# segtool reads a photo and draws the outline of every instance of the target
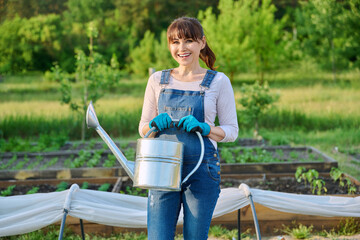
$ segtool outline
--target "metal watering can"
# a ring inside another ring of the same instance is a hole
[[[146,134],[144,138],[137,140],[136,158],[135,161],[128,161],[124,155],[109,136],[100,125],[95,112],[92,102],[89,103],[86,115],[86,121],[88,128],[94,128],[108,146],[126,172],[133,181],[133,186],[145,189],[150,189],[168,191],[181,191],[181,186],[199,167],[202,161],[204,154],[204,143],[201,135],[199,132],[195,132],[199,138],[201,146],[201,153],[197,164],[181,183],[181,176],[183,160],[183,143],[175,141],[163,140],[152,138],[147,138],[156,128],[154,127]]]

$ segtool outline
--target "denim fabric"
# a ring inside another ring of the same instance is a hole
[[[211,222],[212,216],[220,191],[220,169],[219,154],[207,137],[203,137],[205,148],[205,152],[203,160],[199,168],[182,186],[180,192],[150,190],[148,202],[148,240],[168,240],[174,238],[179,213],[182,205],[184,213],[183,235],[185,240],[189,240],[194,239],[198,240],[207,239],[209,227]],[[163,87],[159,97],[159,113],[167,112],[174,120],[179,120],[183,117],[191,114],[199,121],[204,122],[204,91],[185,91],[166,88],[170,74],[169,70],[163,72],[161,80]],[[201,151],[198,136],[194,133],[189,133],[175,128],[171,128],[158,133],[158,138],[180,141],[184,143],[184,153],[182,175],[182,180],[189,174],[196,165]],[[216,73],[217,72],[208,70],[202,83],[204,89],[209,87]]]

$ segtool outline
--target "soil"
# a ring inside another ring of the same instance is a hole
[[[306,185],[302,182],[298,183],[294,177],[280,177],[282,178],[258,179],[260,178],[248,179],[239,179],[223,178],[221,182],[221,188],[238,187],[241,183],[245,183],[251,188],[275,191],[291,193],[304,194],[317,194],[317,191],[312,192],[312,188],[308,184]],[[13,190],[12,195],[23,195],[25,194],[34,187],[39,187],[38,193],[44,193],[53,192],[57,190],[57,186],[48,184],[41,184],[29,186],[24,185],[24,186],[13,184],[17,186]],[[321,194],[333,195],[338,194],[348,194],[347,187],[341,187],[338,182],[334,182],[331,178],[319,177],[324,181],[327,192],[325,193],[322,189]],[[129,180],[122,183],[120,191],[129,194],[139,194],[146,195],[146,190],[136,189],[132,187],[132,182],[133,181]],[[87,189],[98,190],[101,184],[92,184],[90,182]],[[111,184],[107,191],[111,192],[115,184]],[[357,186],[357,190],[355,194],[360,194],[359,186]],[[6,189],[7,188],[0,188],[0,192]],[[81,187],[83,184],[77,184]]]
[[[308,184],[305,185],[304,182],[297,182],[294,177],[280,177],[282,178],[258,179],[260,178],[248,179],[222,179],[222,188],[229,187],[238,187],[241,183],[245,183],[251,188],[274,191],[291,193],[302,194],[317,194],[317,190],[313,193],[310,185]],[[329,177],[328,178],[324,177],[318,177],[325,182],[325,186],[327,190],[326,194],[330,195],[341,194],[348,194],[348,190],[347,187],[340,187],[339,181],[335,182]],[[357,190],[355,194],[360,194],[359,186],[357,186]],[[322,189],[321,194],[326,193]]]

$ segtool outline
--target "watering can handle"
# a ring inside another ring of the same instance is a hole
[[[196,133],[200,141],[201,149],[201,153],[198,161],[196,166],[194,168],[183,180],[181,184],[182,184],[187,181],[190,177],[199,167],[203,159],[205,147],[204,146],[204,142],[201,134],[197,131],[194,133]],[[144,137],[145,138],[147,138],[152,132],[156,131],[156,127],[152,127],[146,134]]]

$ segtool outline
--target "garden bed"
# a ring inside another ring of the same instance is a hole
[[[69,146],[60,151],[48,152],[32,152],[2,153],[0,156],[1,160],[0,169],[0,180],[7,180],[16,179],[20,180],[29,179],[50,179],[54,178],[63,179],[94,177],[117,177],[126,176],[125,172],[115,157],[107,147],[102,144],[96,143],[89,150],[89,145],[77,145],[75,149]],[[265,174],[269,175],[278,174],[293,174],[300,165],[308,169],[314,169],[320,172],[328,172],[334,167],[338,166],[337,161],[322,153],[318,150],[312,147],[267,146],[261,147],[242,147],[220,148],[221,164],[221,171],[223,176],[229,176],[240,177],[243,175],[247,177],[250,174]],[[129,161],[135,159],[135,143],[131,143],[120,148]]]

